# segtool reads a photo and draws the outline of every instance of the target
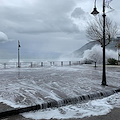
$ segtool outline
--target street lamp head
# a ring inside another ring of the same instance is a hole
[[[100,13],[98,12],[96,7],[94,7],[93,11],[90,13],[95,16]]]

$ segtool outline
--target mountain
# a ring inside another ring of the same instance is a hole
[[[84,52],[84,51],[92,49],[92,47],[96,46],[94,45],[99,45],[101,44],[97,41],[90,41],[90,42],[86,44],[79,49],[73,52],[70,56],[74,57],[72,56],[77,57],[82,57]],[[117,51],[117,43],[120,43],[120,39],[115,39],[111,41],[110,44],[109,43],[106,47],[106,49],[111,50]]]
[[[79,49],[73,52],[72,55],[74,55],[74,57],[82,57],[83,54],[85,50],[91,49],[93,46],[98,45],[99,45],[99,42],[95,41],[92,41],[88,43],[83,46]]]

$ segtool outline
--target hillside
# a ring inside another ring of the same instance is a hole
[[[96,41],[91,41],[89,42],[83,46],[79,49],[75,51],[71,54],[71,56],[78,57],[82,57],[84,52],[85,51],[89,49],[93,49],[91,48],[96,45],[100,45],[100,43]],[[117,49],[117,47],[116,46],[118,41],[119,41],[120,44],[120,40],[114,40],[113,41],[112,40],[110,44],[106,46],[106,49],[111,50],[112,50],[116,51]],[[117,42],[116,43],[116,41],[117,41]]]

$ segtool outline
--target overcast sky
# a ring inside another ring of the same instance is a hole
[[[17,41],[20,40],[21,48],[21,54],[23,54],[23,57],[31,55],[35,56],[39,58],[40,57],[48,56],[49,57],[53,55],[58,56],[62,54],[68,54],[79,48],[83,45],[88,42],[88,40],[85,35],[86,26],[88,21],[94,18],[93,17],[90,13],[93,9],[94,5],[94,0],[0,0],[0,58],[5,57],[3,56],[13,57],[17,57]],[[119,25],[120,25],[120,1],[116,0],[112,0],[110,4],[110,6],[114,9],[111,13],[109,8],[105,10],[109,13],[105,13],[114,21]],[[98,10],[102,15],[102,0],[97,0],[97,6]]]

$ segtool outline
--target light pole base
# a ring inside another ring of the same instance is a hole
[[[103,82],[101,85],[104,86],[109,86],[107,84]]]
[[[20,68],[20,66],[17,67]]]

